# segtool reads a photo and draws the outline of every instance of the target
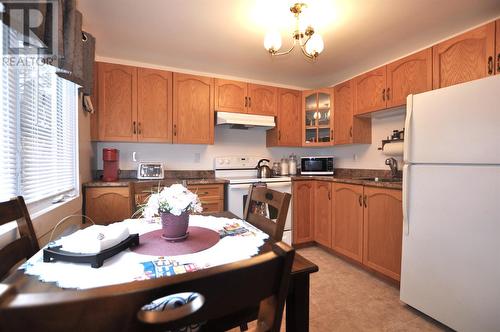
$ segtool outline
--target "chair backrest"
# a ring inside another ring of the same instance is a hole
[[[24,259],[28,259],[32,256],[39,250],[39,246],[30,217],[23,198],[24,197],[20,196],[9,201],[3,202],[0,203],[0,225],[2,225],[16,220],[20,237],[0,249],[0,280],[4,278],[14,266]]]
[[[283,234],[290,202],[291,196],[289,193],[280,192],[264,187],[251,185],[249,189],[248,196],[244,210],[243,218],[248,222],[255,226],[277,241],[281,241]],[[261,213],[251,210],[255,203],[262,204],[273,207],[277,212],[276,222],[264,216]]]
[[[283,309],[288,289],[294,255],[294,250],[283,242],[279,242],[272,245],[273,250],[246,260],[178,275],[85,290],[69,290],[38,293],[18,294],[15,285],[0,284],[0,331],[26,331],[31,330],[42,331],[162,331],[175,329],[204,321],[202,328],[211,331],[223,330],[221,323],[226,319],[249,308],[259,307],[257,331],[279,331],[281,323]],[[201,294],[197,299],[178,308],[162,311],[145,311],[140,309],[152,301],[164,296],[182,292],[195,292]],[[237,320],[233,326],[241,323]]]

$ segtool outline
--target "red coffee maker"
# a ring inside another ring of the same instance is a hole
[[[117,149],[107,148],[103,148],[103,176],[102,180],[106,182],[117,181],[119,177],[119,158],[118,156],[119,152]]]

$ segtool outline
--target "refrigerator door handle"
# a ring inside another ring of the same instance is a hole
[[[409,178],[410,178],[409,174],[410,166],[408,165],[404,165],[403,168],[403,177],[402,181],[403,189],[402,194],[403,202],[402,200],[403,214],[403,231],[404,235],[408,236],[409,234],[409,214],[408,210],[409,202]]]
[[[410,158],[410,153],[409,146],[410,148],[411,130],[411,121],[413,110],[413,95],[408,95],[407,97],[406,114],[405,122],[405,126],[404,130],[405,130],[404,136],[403,147],[403,159],[404,163],[408,163]]]

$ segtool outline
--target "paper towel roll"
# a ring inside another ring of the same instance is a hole
[[[391,143],[386,143],[383,148],[383,154],[387,156],[402,156],[403,154],[403,142],[395,142]]]

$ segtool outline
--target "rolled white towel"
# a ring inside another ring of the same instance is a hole
[[[129,231],[128,227],[119,223],[115,223],[107,226],[99,225],[94,225],[78,231],[68,236],[61,239],[60,243],[62,246],[61,250],[75,253],[96,254],[121,242],[129,236]]]

